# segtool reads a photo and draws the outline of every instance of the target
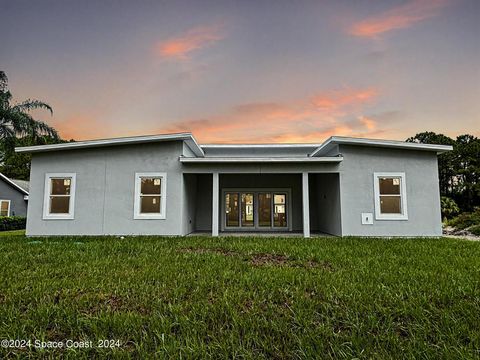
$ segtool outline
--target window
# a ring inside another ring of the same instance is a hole
[[[166,219],[166,173],[136,173],[135,178],[135,191],[134,214],[135,219]]]
[[[374,173],[374,180],[375,204],[375,214],[377,220],[408,220],[407,207],[406,190],[405,177],[405,173]]]
[[[287,225],[286,210],[286,194],[274,194],[274,226],[277,227],[286,227]]]
[[[76,173],[51,173],[46,174],[43,219],[74,219],[74,203],[75,193]]]
[[[11,216],[10,215],[10,200],[0,200],[0,216],[5,217]]]
[[[281,189],[274,190],[258,188],[259,189],[223,189],[223,206],[224,216],[222,225],[222,229],[230,230],[236,228],[241,228],[247,230],[275,230],[289,228],[288,207],[288,199],[289,189]]]

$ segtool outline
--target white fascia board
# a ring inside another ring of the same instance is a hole
[[[180,157],[179,160],[183,163],[338,163],[342,161],[344,157],[292,157],[288,158],[284,157],[229,157],[210,157],[198,158]]]
[[[205,144],[199,145],[203,148],[287,148],[292,147],[299,148],[318,147],[322,144],[310,143],[286,143],[280,144],[276,143],[272,144]]]
[[[15,183],[7,177],[1,173],[0,174],[0,178],[4,180],[4,181],[8,183],[21,192],[26,195],[29,195],[29,192],[24,189]]]
[[[343,137],[333,136],[327,140],[312,153],[310,155],[311,158],[329,151],[333,146],[342,144],[347,145],[355,145],[364,146],[381,147],[413,150],[434,151],[438,154],[453,150],[453,147],[448,145],[426,144],[412,143],[393,140],[382,140],[359,138]]]
[[[44,145],[20,147],[16,147],[15,150],[18,153],[29,153],[55,151],[77,149],[98,147],[133,144],[180,140],[184,140],[194,153],[198,156],[204,156],[204,152],[190,133],[180,133],[178,134],[173,134],[155,135],[143,136],[127,137],[93,140],[83,141],[64,143]]]

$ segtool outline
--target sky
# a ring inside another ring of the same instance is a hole
[[[403,140],[421,131],[434,131],[454,137],[467,132],[480,137],[480,0],[333,0],[299,1],[269,0],[216,1],[200,0],[142,1],[0,0],[0,69],[8,75],[10,89],[17,101],[32,98],[43,100],[53,107],[54,113],[35,111],[34,116],[58,129],[62,138],[78,140],[191,131],[200,143],[248,143],[293,142],[320,143],[330,136],[336,135]]]

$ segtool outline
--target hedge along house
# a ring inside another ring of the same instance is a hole
[[[199,145],[190,133],[120,138],[17,148],[17,152],[32,153],[30,196],[28,206],[27,235],[186,235],[193,232],[209,232],[213,235],[243,232],[298,232],[308,237],[313,233],[326,233],[341,236],[441,236],[441,220],[437,162],[437,154],[452,149],[448,146],[341,137],[331,137],[322,144]]]

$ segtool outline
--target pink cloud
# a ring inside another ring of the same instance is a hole
[[[446,6],[449,2],[448,0],[411,0],[406,3],[396,7],[377,15],[372,16],[366,19],[352,25],[349,30],[349,33],[355,36],[373,38],[379,35],[393,30],[407,28],[423,20],[437,16],[442,8]]]
[[[194,28],[189,30],[184,33],[172,38],[166,40],[157,44],[156,49],[159,55],[164,58],[171,58],[181,60],[187,59],[191,52],[198,50],[214,43],[224,38],[223,27],[219,25],[213,25],[209,26],[203,26]]]
[[[197,119],[187,119],[156,130],[162,132],[170,132],[191,131],[201,142],[230,142],[234,143],[243,142],[318,142],[330,135],[354,135],[359,132],[366,133],[376,131],[376,123],[374,119],[367,118],[359,115],[367,105],[374,101],[378,95],[378,91],[372,88],[360,89],[344,89],[319,93],[307,98],[285,103],[269,102],[248,103],[236,106],[223,113]]]

